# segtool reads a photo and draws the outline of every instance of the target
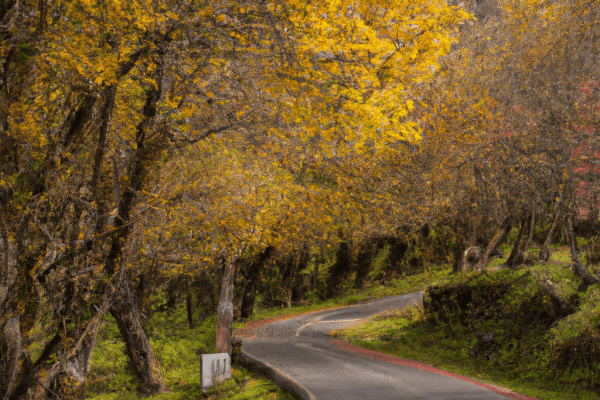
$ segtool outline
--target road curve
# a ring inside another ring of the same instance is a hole
[[[432,400],[505,400],[511,398],[466,381],[437,373],[367,357],[340,347],[333,342],[328,335],[330,331],[347,327],[360,323],[362,319],[386,311],[422,303],[422,292],[390,297],[350,307],[313,313],[261,326],[253,330],[250,337],[243,338],[242,350],[251,358],[274,368],[280,373],[298,383],[318,400],[368,400],[373,399],[384,400],[415,399]]]

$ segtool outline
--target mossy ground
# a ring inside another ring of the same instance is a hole
[[[184,309],[176,309],[169,313],[155,314],[147,327],[155,353],[160,361],[170,392],[149,397],[148,399],[174,400],[193,399],[255,399],[292,400],[293,396],[283,391],[269,380],[248,371],[242,367],[234,364],[232,370],[232,379],[222,383],[208,390],[204,395],[201,390],[199,354],[216,352],[214,345],[215,331],[215,317],[209,318],[193,329],[189,329]],[[93,355],[93,361],[87,387],[89,399],[136,399],[140,398],[137,392],[138,381],[127,366],[128,359],[124,352],[124,345],[115,322],[111,317],[106,316]]]

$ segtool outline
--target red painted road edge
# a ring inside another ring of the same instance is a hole
[[[510,390],[476,381],[456,374],[436,368],[427,364],[407,359],[400,358],[360,347],[350,343],[335,339],[331,339],[332,342],[342,348],[379,360],[400,365],[411,367],[443,375],[468,382],[514,399],[525,400],[538,400],[537,398],[526,396]]]

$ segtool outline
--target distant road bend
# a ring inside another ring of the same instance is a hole
[[[328,335],[330,331],[351,326],[370,316],[386,311],[422,303],[423,296],[421,292],[390,297],[350,307],[309,314],[286,320],[267,324],[253,329],[251,338],[243,338],[243,349],[245,353],[258,360],[265,362],[298,382],[318,400],[393,400],[405,399],[442,400],[505,400],[511,398],[528,398],[520,395],[504,395],[464,380],[425,370],[375,359],[343,348],[333,342]]]

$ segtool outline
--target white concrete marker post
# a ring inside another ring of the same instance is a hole
[[[215,354],[201,354],[201,383],[202,391],[205,392],[207,388],[213,387],[216,381],[223,381],[231,378],[231,356],[227,353],[219,353]]]

